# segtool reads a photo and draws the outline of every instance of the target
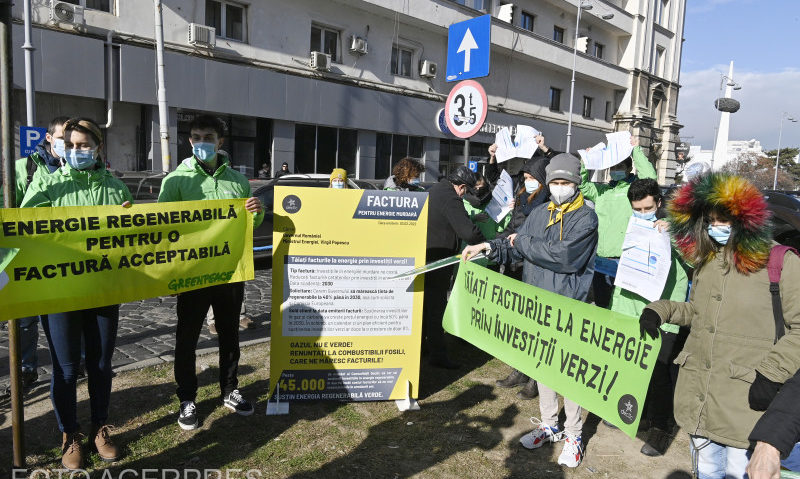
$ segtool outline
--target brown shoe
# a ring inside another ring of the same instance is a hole
[[[72,471],[81,469],[83,464],[83,453],[81,443],[83,435],[78,432],[73,433],[63,433],[62,446],[62,464],[65,469]]]
[[[119,449],[113,442],[110,437],[109,433],[113,426],[107,425],[93,425],[93,433],[91,437],[93,438],[93,449],[97,452],[99,457],[104,461],[108,462],[112,462],[118,459],[119,455]]]
[[[241,315],[239,321],[240,327],[245,329],[249,329],[257,327],[255,323],[249,316],[245,315]]]

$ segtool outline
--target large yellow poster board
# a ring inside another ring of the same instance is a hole
[[[249,280],[254,278],[252,254],[252,215],[244,209],[245,199],[231,199],[134,205],[129,208],[118,206],[104,206],[0,209],[0,265],[4,265],[0,275],[0,320],[90,308],[173,294],[223,283]]]
[[[425,248],[427,225],[427,193],[368,190],[342,190],[290,187],[275,187],[274,214],[271,366],[270,397],[279,401],[328,400],[359,401],[405,399],[409,388],[411,399],[418,396],[420,349],[421,343],[423,276],[392,281],[388,278],[425,264]]]

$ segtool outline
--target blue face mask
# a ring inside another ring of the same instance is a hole
[[[71,149],[66,151],[65,157],[68,164],[73,168],[79,170],[84,170],[93,167],[96,163],[95,150],[85,150]]]
[[[60,158],[66,158],[65,143],[64,139],[53,139],[52,148],[54,154]]]
[[[532,193],[537,189],[540,187],[539,183],[537,180],[533,179],[534,180],[525,180],[525,189],[528,194]]]
[[[213,161],[217,153],[216,148],[216,144],[212,143],[201,142],[197,142],[192,145],[192,151],[194,156],[199,160],[205,162]]]
[[[408,183],[409,185],[413,185],[415,186],[420,184],[420,181],[418,177],[417,177],[409,180]]]
[[[333,181],[331,184],[331,188],[336,189],[344,189],[344,182],[342,181]]]
[[[626,178],[628,174],[626,171],[618,170],[610,172],[610,176],[613,181],[620,181]]]
[[[637,218],[649,221],[655,221],[656,219],[656,211],[648,212],[643,212],[633,211],[633,216]]]
[[[707,229],[709,236],[715,241],[721,245],[726,245],[729,239],[731,232],[731,226],[717,226],[709,225]]]

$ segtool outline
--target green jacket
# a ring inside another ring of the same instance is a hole
[[[247,198],[251,197],[251,190],[248,180],[240,173],[230,168],[230,163],[227,156],[219,154],[218,166],[213,175],[209,175],[197,162],[193,156],[183,160],[176,170],[166,176],[162,181],[158,202],[188,201],[199,200]],[[258,227],[263,220],[264,213],[254,214],[253,221],[254,228]]]
[[[94,170],[84,171],[73,169],[68,165],[64,165],[53,173],[48,175],[41,175],[30,184],[20,207],[31,207],[85,206],[102,205],[120,205],[127,201],[133,202],[132,196],[126,185],[103,167]]]
[[[485,208],[474,208],[467,200],[463,200],[464,206],[470,219],[480,230],[486,239],[487,241],[495,238],[499,232],[503,232],[511,219],[512,214],[510,213],[503,218],[500,223],[495,222],[492,218],[485,214]],[[487,217],[477,217],[482,214]]]
[[[28,183],[27,178],[28,174],[27,170],[28,156],[15,161],[15,206],[20,207],[28,187]],[[31,183],[38,181],[42,175],[46,175],[49,171],[45,164],[44,159],[42,159],[36,151],[30,155],[36,166],[33,175]],[[4,206],[4,193],[0,184],[0,207]]]
[[[688,280],[687,267],[676,250],[672,250],[672,263],[661,298],[679,302],[685,302],[688,288]],[[650,301],[632,292],[617,286],[615,287],[609,308],[613,311],[628,315],[638,319],[644,309]],[[679,326],[674,324],[664,323],[661,327],[662,330],[678,334]]]
[[[762,413],[750,409],[748,399],[749,388],[754,380],[756,369],[771,381],[783,383],[800,370],[800,296],[795,293],[800,280],[800,258],[793,254],[787,254],[784,259],[780,285],[786,333],[774,346],[775,326],[766,267],[748,275],[740,274],[732,264],[726,269],[720,254],[695,271],[692,290],[689,302],[659,300],[648,305],[663,321],[691,328],[685,347],[674,360],[680,367],[674,402],[674,412],[677,423],[689,434],[702,436],[725,445],[741,448],[749,447],[748,436]]]
[[[624,180],[607,184],[590,182],[588,171],[581,161],[581,180],[580,190],[585,198],[595,203],[595,211],[598,217],[599,239],[597,250],[597,256],[608,258],[615,258],[620,256],[623,242],[629,219],[632,213],[632,208],[626,195],[631,182]],[[656,170],[638,146],[633,149],[632,158],[638,179],[657,178]]]

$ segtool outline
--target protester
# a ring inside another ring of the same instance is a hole
[[[674,410],[676,422],[690,434],[694,468],[700,478],[744,477],[747,461],[748,436],[762,414],[750,408],[758,402],[766,408],[782,383],[800,368],[800,304],[793,292],[800,279],[800,258],[793,254],[785,254],[780,287],[787,333],[776,342],[776,328],[766,266],[773,243],[771,239],[770,213],[763,195],[745,178],[721,173],[711,173],[696,178],[679,189],[668,207],[670,228],[677,246],[686,261],[695,267],[690,302],[660,300],[649,304],[640,315],[641,333],[656,337],[663,322],[691,327],[685,347],[674,360],[680,367],[676,389]]]
[[[424,166],[418,161],[410,157],[406,157],[396,163],[392,170],[392,175],[385,180],[383,187],[384,190],[405,191],[425,191],[420,185],[420,175],[424,170]]]
[[[476,173],[477,180],[474,188],[467,191],[463,199],[464,206],[471,221],[479,228],[485,239],[489,240],[494,238],[501,232],[505,230],[511,219],[511,215],[509,214],[500,219],[500,223],[496,221],[485,211],[493,196],[492,186],[482,174]]]
[[[329,187],[335,189],[347,189],[347,174],[346,170],[339,168],[335,168],[332,172],[330,176],[330,180]]]
[[[112,383],[112,361],[119,317],[119,304],[42,316],[41,324],[48,341],[52,361],[51,398],[59,427],[62,432],[62,465],[69,470],[81,469],[83,463],[82,438],[76,412],[76,386],[81,356],[81,341],[84,345],[92,425],[89,437],[89,445],[105,461],[114,461],[120,456],[119,449],[109,437],[110,427],[107,423]],[[66,164],[52,174],[39,176],[28,188],[21,206],[28,207],[115,205],[129,206],[132,198],[128,189],[121,181],[106,170],[101,152],[104,145],[100,127],[92,120],[85,118],[73,118],[63,124]]]
[[[195,400],[197,391],[196,358],[195,351],[201,329],[209,307],[213,308],[219,346],[219,380],[222,404],[239,415],[248,416],[254,412],[253,405],[242,396],[238,389],[239,335],[239,315],[244,295],[244,282],[217,285],[177,294],[177,318],[174,371],[180,408],[178,423],[183,430],[195,429],[198,424]],[[263,221],[262,205],[258,199],[250,196],[251,192],[248,180],[240,173],[230,168],[230,157],[220,151],[223,142],[224,125],[218,118],[204,115],[195,118],[190,125],[190,139],[193,155],[183,160],[176,170],[164,178],[158,202],[244,198],[248,198],[244,206],[253,216],[254,229]]]
[[[279,171],[275,173],[275,178],[280,178],[280,177],[291,173],[289,170],[288,164],[287,162],[283,162]]]
[[[654,366],[644,408],[645,414],[649,424],[649,432],[640,453],[650,456],[660,456],[664,454],[669,443],[673,409],[674,384],[673,377],[677,376],[676,366],[672,363],[685,342],[685,334],[679,334],[680,326],[664,323],[661,327],[661,346],[657,360]],[[663,219],[667,214],[662,208],[662,196],[660,187],[655,179],[637,179],[630,184],[627,194],[635,217],[653,222],[653,227],[662,232],[668,230],[668,223]],[[677,252],[673,252],[671,266],[660,298],[680,302],[685,301],[688,287],[687,268]],[[649,301],[635,293],[617,286],[614,290],[610,309],[634,318],[638,318]]]
[[[258,178],[261,179],[269,179],[271,171],[269,163],[263,163],[261,168],[258,172]]]
[[[61,159],[65,156],[64,147],[63,125],[69,118],[62,116],[51,120],[48,126],[45,138],[37,147],[35,151],[26,157],[17,160],[15,164],[15,206],[20,206],[30,183],[38,181],[41,176],[54,173],[65,162]],[[39,316],[34,316],[19,319],[22,380],[23,389],[29,389],[38,379],[38,356],[37,351],[39,334],[38,332]]]
[[[618,263],[627,226],[632,210],[626,194],[631,184],[637,177],[643,179],[649,178],[656,179],[657,173],[638,145],[636,138],[631,138],[631,144],[634,148],[631,157],[610,168],[611,183],[605,184],[591,182],[585,165],[581,164],[581,180],[580,189],[586,199],[594,203],[599,223],[599,240],[597,252],[598,257],[608,259]],[[610,302],[614,278],[596,271],[593,283],[593,294],[595,306],[607,308]],[[635,166],[636,176],[630,169]]]
[[[552,159],[546,168],[546,179],[551,195],[551,202],[541,205],[533,210],[519,230],[507,238],[499,238],[486,243],[465,248],[461,257],[466,259],[481,251],[487,251],[491,260],[504,264],[524,259],[523,280],[527,283],[564,296],[582,301],[587,301],[592,279],[595,253],[598,240],[597,217],[593,210],[584,204],[583,196],[577,188],[580,181],[580,161],[570,154],[559,154]],[[539,387],[541,420],[530,418],[537,428],[521,438],[520,442],[525,448],[532,449],[538,448],[548,442],[556,442],[565,437],[565,442],[557,463],[571,467],[578,467],[583,457],[581,406],[569,399],[564,397],[566,420],[563,432],[558,423],[559,404],[556,392],[540,382]]]
[[[460,166],[453,172],[432,186],[429,191],[428,221],[426,247],[426,264],[455,255],[459,250],[461,241],[471,244],[481,243],[485,240],[477,226],[471,222],[461,200],[469,188],[475,187],[477,176],[465,166]],[[425,334],[424,350],[430,357],[429,362],[434,368],[456,369],[460,366],[448,358],[442,321],[447,301],[447,295],[454,266],[449,266],[426,273],[423,306],[423,330]]]
[[[749,437],[750,444],[755,443],[754,450],[746,470],[750,479],[776,479],[780,477],[781,459],[785,459],[783,464],[791,470],[797,470],[798,460],[795,456],[800,455],[800,392],[800,369],[796,374],[783,385],[767,410],[758,421]],[[789,464],[787,460],[793,460]]]
[[[521,179],[518,183],[513,209],[509,216],[509,221],[504,231],[500,233],[498,237],[508,237],[519,229],[524,223],[530,213],[537,207],[548,202],[550,194],[546,181],[546,167],[550,160],[545,157],[535,157],[526,161],[520,171]],[[520,385],[526,385],[517,393],[517,397],[523,400],[529,400],[538,396],[538,391],[535,380],[529,377],[520,371],[512,369],[511,373],[504,379],[496,381],[497,386],[504,388],[513,388]],[[523,261],[517,261],[505,266],[505,275],[522,281]]]

